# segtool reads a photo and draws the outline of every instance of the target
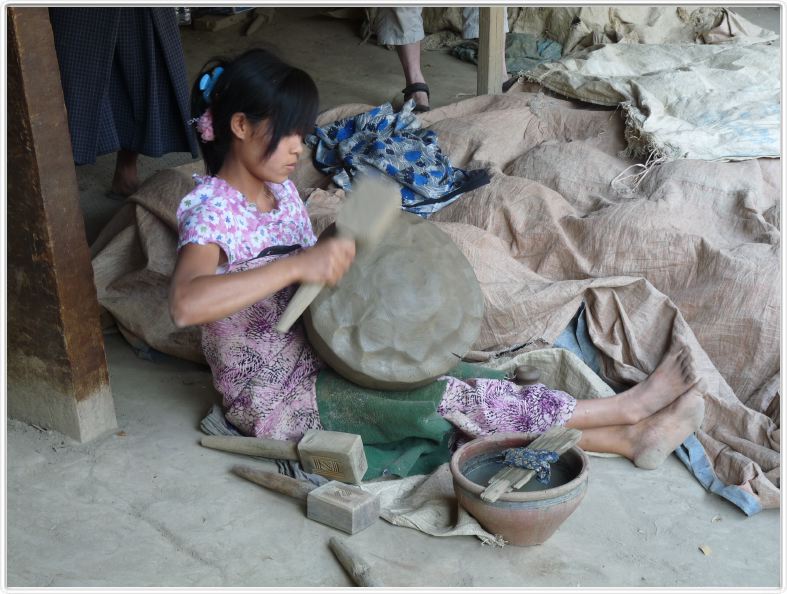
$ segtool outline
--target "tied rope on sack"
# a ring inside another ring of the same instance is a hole
[[[319,170],[332,176],[332,182],[345,191],[351,190],[353,178],[360,173],[384,174],[399,183],[403,209],[425,218],[456,200],[464,193],[489,183],[489,176],[486,170],[465,171],[451,166],[449,159],[441,152],[435,131],[422,128],[419,120],[412,112],[415,104],[412,98],[404,104],[400,112],[394,112],[390,104],[384,104],[364,113],[337,121],[315,130],[304,142],[314,150],[313,161]]]
[[[551,475],[551,464],[555,463],[559,460],[559,455],[556,451],[537,449],[528,449],[524,447],[506,449],[502,453],[503,458],[502,463],[507,466],[512,466],[534,471],[536,480],[540,483],[545,485],[549,483]]]

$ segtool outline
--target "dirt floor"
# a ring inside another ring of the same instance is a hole
[[[348,587],[354,584],[326,546],[329,537],[343,534],[305,518],[302,504],[236,478],[228,469],[246,458],[199,447],[199,421],[217,399],[207,368],[167,357],[154,361],[140,359],[117,333],[104,336],[119,427],[117,431],[88,444],[78,444],[58,434],[11,420],[7,423],[7,587]],[[659,470],[642,472],[620,458],[592,458],[588,493],[578,509],[546,544],[529,548],[484,546],[476,537],[437,538],[381,521],[350,538],[388,587],[564,587],[774,588],[782,584],[779,511],[771,509],[749,518],[728,502],[706,491],[673,456]],[[319,15],[321,9],[280,9],[274,23],[245,38],[238,27],[214,34],[183,29],[183,40],[190,77],[211,55],[236,52],[264,42],[314,75],[321,92],[323,110],[344,103],[380,103],[391,99],[403,86],[395,54],[371,43],[359,44],[358,23]],[[424,68],[432,90],[432,105],[445,105],[475,92],[476,68],[439,51],[424,54]],[[94,165],[77,169],[88,240],[92,239],[120,205],[103,195],[112,177],[113,157],[105,156]],[[176,154],[160,159],[141,159],[141,176],[192,160],[189,155]],[[748,18],[778,30],[778,9],[749,8]]]

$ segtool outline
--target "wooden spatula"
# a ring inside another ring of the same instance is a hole
[[[397,218],[401,210],[401,197],[398,185],[383,176],[365,176],[354,181],[352,191],[341,207],[336,219],[337,236],[354,239],[358,243],[369,249],[376,245]],[[305,283],[299,287],[282,315],[276,327],[277,331],[285,334],[295,322],[317,296],[325,285],[317,283]]]
[[[514,467],[503,468],[489,479],[487,488],[480,495],[481,499],[488,502],[496,502],[500,496],[515,489],[520,489],[532,479],[535,474],[535,471]],[[567,429],[557,425],[541,435],[525,448],[532,450],[547,450],[554,451],[561,455],[575,445],[581,438],[581,431],[574,429]]]

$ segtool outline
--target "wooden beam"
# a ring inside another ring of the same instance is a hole
[[[7,8],[8,55],[7,206],[8,309],[7,372],[8,416],[56,430],[80,441],[87,441],[117,426],[99,319],[99,309],[81,210],[58,64],[48,12],[46,7]]]
[[[493,7],[481,7],[479,15],[479,50],[477,84],[477,95],[502,93],[505,41],[504,22],[506,6],[495,6]]]

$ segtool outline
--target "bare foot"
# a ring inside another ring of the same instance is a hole
[[[629,434],[633,444],[631,459],[637,467],[645,469],[654,469],[661,465],[670,453],[690,435],[700,427],[704,416],[704,400],[698,388],[692,388],[678,398],[673,403],[656,414],[630,427]]]
[[[631,399],[630,408],[632,424],[648,418],[670,404],[677,398],[698,382],[693,360],[689,350],[684,347],[665,356],[650,376],[644,381],[620,395]]]

